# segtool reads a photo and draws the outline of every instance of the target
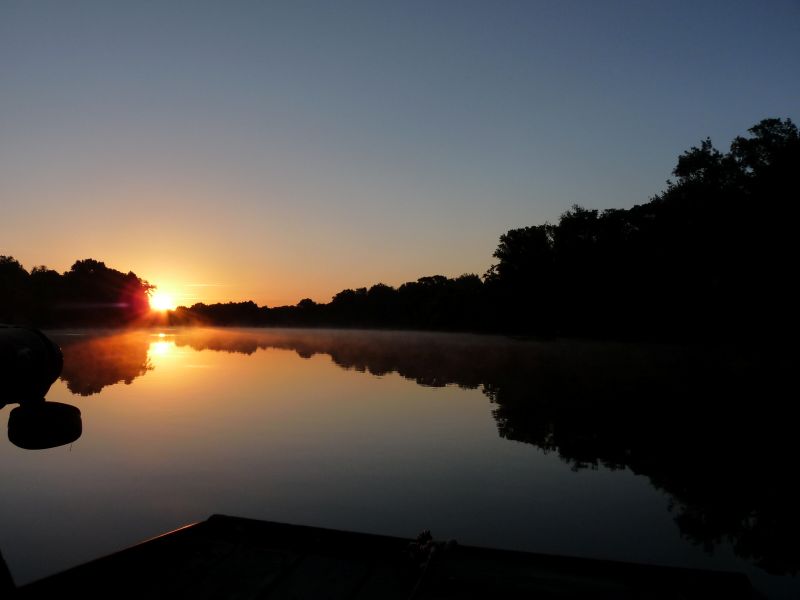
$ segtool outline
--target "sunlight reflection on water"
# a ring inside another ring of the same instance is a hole
[[[687,359],[668,347],[648,348],[616,344],[524,342],[486,336],[343,331],[211,329],[109,332],[77,336],[57,334],[65,355],[64,373],[47,400],[77,405],[83,416],[83,435],[70,446],[27,452],[8,443],[0,445],[0,463],[7,482],[0,513],[0,546],[18,584],[116,550],[146,538],[217,513],[410,537],[427,527],[438,537],[479,545],[694,567],[741,570],[773,594],[795,590],[793,578],[770,577],[734,552],[730,543],[716,544],[713,555],[688,541],[682,520],[693,511],[713,509],[673,494],[673,471],[646,461],[635,435],[618,449],[613,442],[624,430],[605,440],[603,414],[585,420],[574,410],[591,411],[586,398],[610,402],[627,395],[638,399],[668,369],[672,381]]]

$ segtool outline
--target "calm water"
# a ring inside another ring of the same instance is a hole
[[[54,333],[65,354],[65,369],[46,399],[79,407],[82,414],[82,436],[71,444],[44,450],[23,450],[7,440],[0,444],[0,467],[5,482],[0,500],[0,548],[18,584],[27,582],[217,513],[409,537],[428,527],[438,539],[454,538],[466,544],[682,566],[745,571],[757,587],[775,597],[798,595],[798,566],[796,497],[792,484],[797,447],[777,429],[764,437],[764,406],[776,392],[758,359],[730,350],[594,343],[518,341],[486,336],[311,330],[190,330]],[[756,409],[739,409],[737,403],[759,393]]]

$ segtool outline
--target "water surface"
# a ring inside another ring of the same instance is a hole
[[[321,330],[188,329],[184,330],[53,333],[65,353],[65,367],[46,400],[77,406],[82,414],[82,435],[73,443],[43,450],[24,450],[7,441],[0,443],[0,467],[6,484],[0,500],[0,548],[17,583],[33,580],[217,513],[408,537],[428,527],[438,539],[455,538],[462,543],[540,552],[746,572],[757,587],[775,597],[797,595],[796,496],[790,484],[798,448],[769,401],[776,396],[782,367],[755,354],[733,349],[611,343],[515,340],[489,336]]]

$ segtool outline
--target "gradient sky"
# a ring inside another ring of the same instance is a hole
[[[459,1],[113,2],[0,0],[0,254],[13,255],[28,269],[41,263],[63,272],[78,258],[93,257],[121,270],[132,270],[184,302],[252,299],[273,306],[309,297],[324,302],[341,289],[383,282],[393,285],[430,274],[484,273],[503,231],[554,220],[575,202],[591,208],[630,207],[661,191],[679,154],[709,135],[720,149],[763,117],[800,117],[800,1]]]

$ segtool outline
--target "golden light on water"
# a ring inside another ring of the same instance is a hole
[[[149,303],[152,310],[161,311],[174,310],[177,306],[175,303],[172,295],[164,292],[155,292],[149,299]]]
[[[151,343],[149,347],[149,355],[153,356],[166,356],[175,346],[174,342],[170,341],[157,341]]]

